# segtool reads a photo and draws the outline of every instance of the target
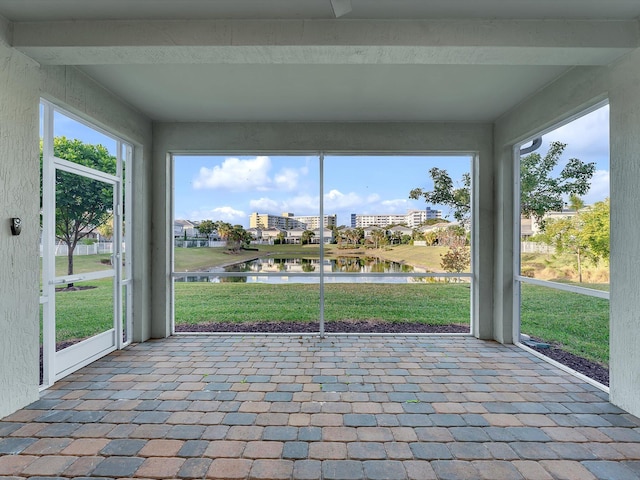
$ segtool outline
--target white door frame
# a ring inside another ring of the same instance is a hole
[[[43,358],[43,375],[42,388],[46,388],[65,376],[115,350],[122,348],[130,343],[131,327],[130,260],[129,256],[124,269],[122,252],[123,246],[123,217],[124,213],[123,162],[131,159],[132,147],[114,136],[117,146],[117,167],[116,176],[61,159],[54,156],[53,142],[54,136],[54,112],[58,111],[89,127],[105,133],[94,126],[42,99],[43,123],[42,204],[43,226],[42,233],[43,259],[42,295],[39,302],[43,305],[43,329],[42,336]],[[112,269],[73,275],[56,276],[55,267],[55,246],[56,172],[58,170],[109,184],[113,187],[113,240]],[[77,281],[95,280],[104,278],[113,278],[113,326],[107,330],[56,353],[55,309],[56,299],[56,285]],[[123,301],[126,297],[126,311],[123,312]],[[131,184],[129,171],[126,183]],[[127,290],[123,296],[123,285]],[[126,328],[126,339],[123,333]]]

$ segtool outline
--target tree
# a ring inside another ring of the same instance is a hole
[[[383,246],[388,244],[388,240],[387,233],[384,229],[376,229],[371,232],[371,239],[374,244],[374,248],[380,248]]]
[[[214,223],[221,238],[226,241],[227,247],[234,252],[236,252],[245,246],[249,244],[252,239],[251,235],[240,225],[232,225],[226,222],[219,221]]]
[[[432,246],[437,245],[438,241],[438,233],[439,232],[431,230],[433,231],[428,231],[423,234],[423,237],[426,242],[427,246]]]
[[[315,235],[312,230],[304,230],[301,236],[301,244],[303,245],[310,244],[312,239]]]
[[[544,228],[543,217],[549,211],[561,211],[564,204],[563,198],[574,196],[584,195],[589,191],[591,179],[595,171],[595,163],[585,163],[578,159],[570,158],[557,177],[552,175],[567,145],[557,141],[551,143],[547,153],[544,157],[535,152],[521,158],[520,178],[521,192],[521,214],[532,216],[538,224]]]
[[[416,188],[410,191],[409,198],[416,199],[423,197],[427,203],[451,206],[453,210],[454,218],[460,223],[464,225],[469,222],[470,212],[470,197],[471,178],[469,173],[463,174],[461,186],[455,187],[451,178],[446,170],[435,167],[429,170],[429,174],[433,181],[434,186],[432,191],[426,191],[420,188]]]
[[[547,221],[544,231],[535,238],[555,247],[557,252],[561,253],[566,252],[576,255],[578,278],[581,284],[583,280],[582,271],[582,260],[583,256],[587,251],[589,246],[584,240],[581,234],[581,219],[577,216],[554,219]]]
[[[441,255],[441,266],[446,272],[459,273],[464,271],[470,267],[470,248],[464,245],[455,245],[450,247],[448,251],[445,254]]]
[[[341,235],[342,239],[346,240],[348,244],[352,244],[355,246],[359,245],[360,240],[364,238],[364,231],[361,227],[357,227],[352,229],[345,229],[341,231]]]
[[[580,213],[582,227],[580,234],[584,243],[588,245],[588,255],[596,263],[601,259],[608,261],[610,254],[610,200],[608,198],[603,201],[594,203],[591,208]]]
[[[229,237],[231,234],[233,228],[231,224],[227,223],[228,222],[217,221],[216,223],[215,221],[216,229],[221,239],[227,241],[228,241]]]
[[[577,213],[584,208],[585,204],[583,200],[577,195],[573,194],[572,193],[569,197],[569,208]]]
[[[554,246],[558,252],[566,252],[576,255],[579,282],[582,282],[582,259],[587,256],[595,265],[601,260],[608,261],[610,252],[610,203],[608,199],[596,203],[588,209],[581,210],[576,216],[564,218],[549,220],[543,232],[534,239]]]
[[[105,183],[86,177],[60,170],[56,170],[56,193],[55,230],[56,238],[66,244],[68,248],[67,275],[72,275],[74,270],[73,253],[79,241],[92,233],[110,220],[113,214],[113,187]],[[116,174],[117,161],[115,156],[110,155],[105,146],[86,144],[77,139],[71,140],[63,136],[54,138],[54,155],[59,158],[113,175]],[[40,156],[41,165],[43,160],[41,147]],[[72,288],[74,283],[70,283],[67,287]]]
[[[113,233],[114,221],[113,214],[110,214],[106,221],[96,229],[101,236],[108,239],[112,237]]]
[[[544,228],[543,216],[550,211],[561,211],[564,205],[564,198],[571,195],[584,195],[589,191],[591,179],[595,171],[595,163],[586,163],[574,158],[570,159],[556,177],[554,171],[567,144],[559,142],[552,142],[547,153],[544,157],[534,152],[521,158],[520,184],[521,190],[520,208],[523,215],[532,216],[539,225]],[[462,225],[466,226],[470,217],[470,193],[471,179],[468,173],[463,174],[461,186],[455,187],[447,171],[437,168],[433,168],[428,172],[433,181],[433,190],[414,189],[410,191],[409,198],[416,199],[423,197],[427,203],[445,205],[451,207],[455,219]]]
[[[198,226],[198,229],[199,233],[207,237],[216,230],[216,226],[214,222],[211,220],[202,220]]]

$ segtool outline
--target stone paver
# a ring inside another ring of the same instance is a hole
[[[8,478],[124,478],[295,479],[520,480],[599,479],[640,480],[640,420],[607,403],[607,394],[515,347],[463,337],[383,337],[351,336],[331,337],[182,336],[135,345],[112,354],[76,372],[42,393],[41,399],[0,421],[0,474]]]

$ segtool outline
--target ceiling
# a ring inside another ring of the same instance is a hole
[[[639,46],[640,1],[627,0],[351,0],[352,11],[336,20],[328,0],[0,0],[0,14],[12,24],[10,44],[44,65],[74,65],[152,119],[168,121],[493,121],[572,67],[606,65]]]
[[[330,0],[1,0],[0,5],[0,14],[13,21],[56,21],[70,19],[78,20],[171,19],[245,19],[330,19],[334,18]],[[582,19],[627,19],[640,17],[640,3],[636,0],[351,0],[352,10],[344,18],[357,19],[427,19],[450,18],[493,18],[516,19],[561,18]]]

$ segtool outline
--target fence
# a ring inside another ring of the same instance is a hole
[[[211,247],[222,247],[226,246],[226,241],[218,241],[203,239],[190,239],[186,240],[182,239],[174,239],[174,246],[177,248],[188,248]]]
[[[523,241],[525,242],[521,242],[521,253],[539,253],[552,254],[556,253],[555,247],[541,243],[535,242],[529,242]]]
[[[73,252],[73,256],[104,254],[113,254],[113,242],[98,242],[93,244],[77,244]],[[57,243],[55,249],[55,256],[68,256],[68,246],[63,243]],[[43,256],[43,246],[40,244],[40,256]],[[122,251],[124,252],[125,247],[123,242]]]

